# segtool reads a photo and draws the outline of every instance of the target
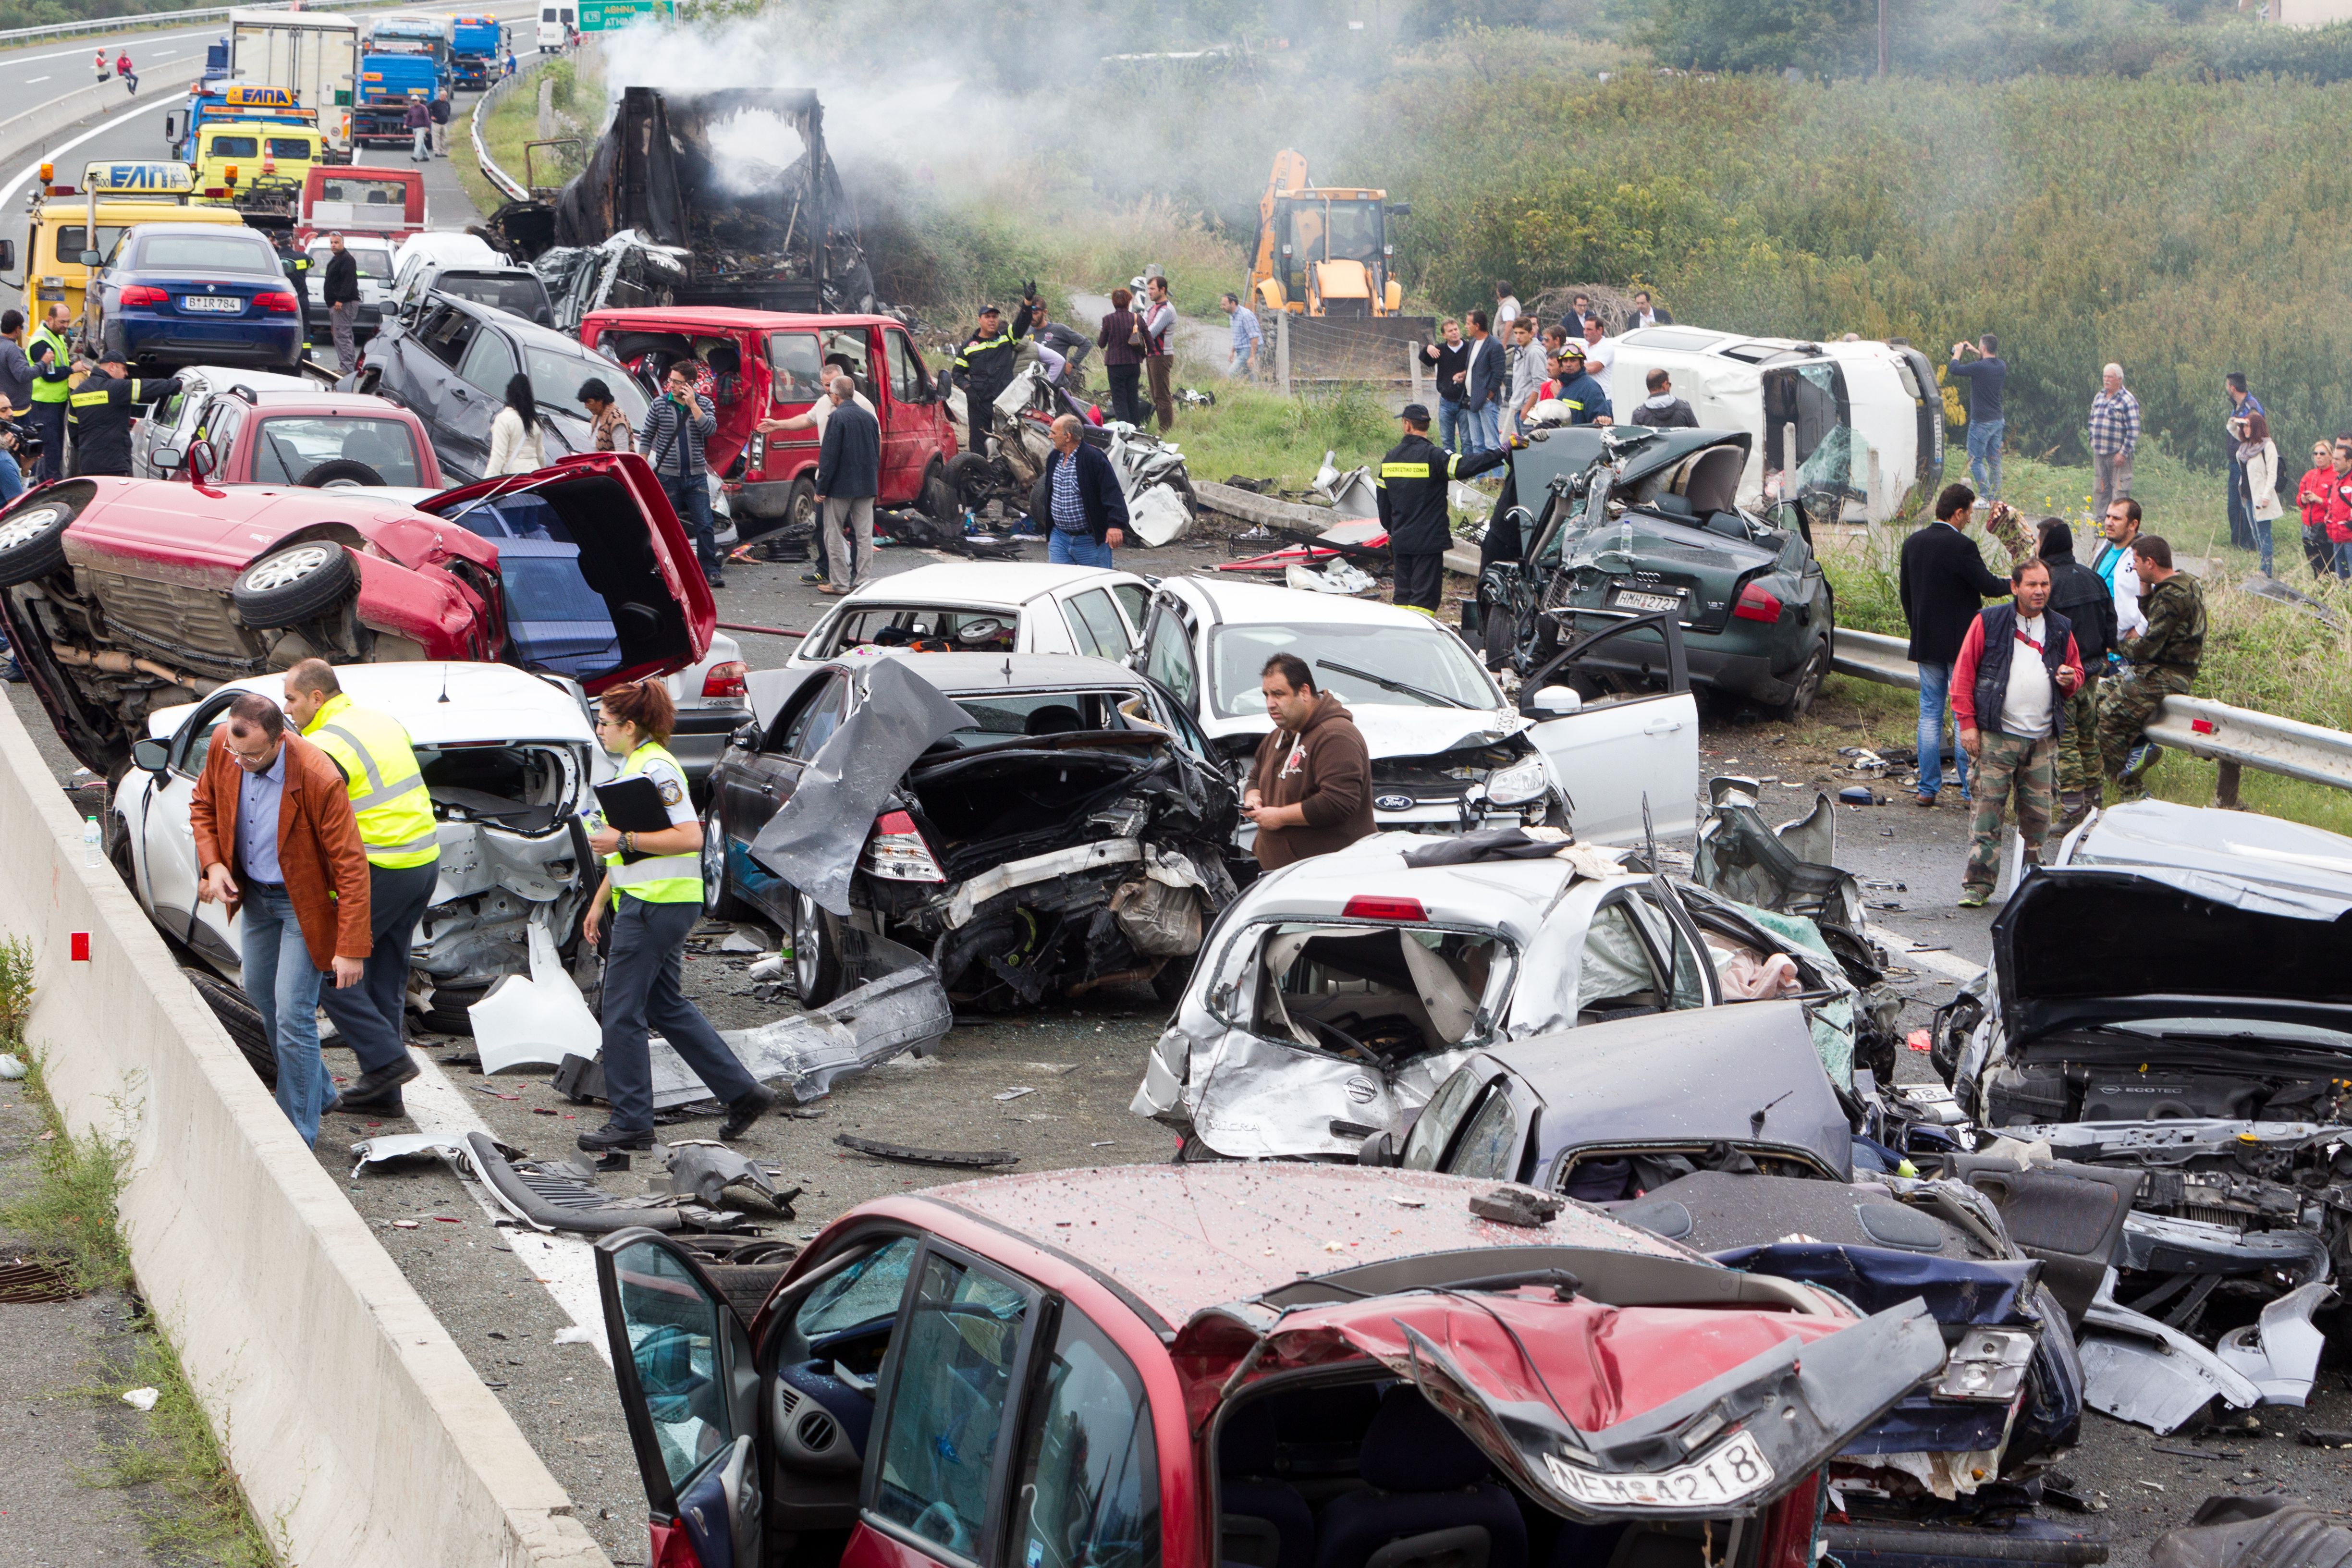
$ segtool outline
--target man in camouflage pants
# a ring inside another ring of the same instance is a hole
[[[2200,585],[2195,576],[2175,570],[2168,541],[2157,536],[2142,535],[2133,541],[2133,568],[2142,586],[2139,606],[2147,626],[2137,636],[2124,637],[2117,651],[2127,665],[2121,677],[2104,682],[2099,702],[2099,737],[2103,771],[2126,800],[2145,798],[2144,778],[2158,754],[2156,747],[2143,742],[2143,729],[2157,716],[2166,695],[2189,693],[2200,663],[2207,626]]]
[[[1962,908],[1982,907],[1995,889],[2003,812],[2012,794],[2027,864],[2038,863],[2055,811],[2057,755],[2067,721],[2067,698],[2083,685],[2083,669],[2070,621],[2049,605],[2053,574],[2047,562],[2029,555],[2012,567],[2011,600],[1983,608],[1969,627],[1952,668],[1951,700],[1960,744],[1974,763],[1972,838],[1963,879]]]

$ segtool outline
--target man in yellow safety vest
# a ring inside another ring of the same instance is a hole
[[[285,708],[303,737],[327,753],[343,773],[369,864],[373,945],[360,985],[321,994],[322,1005],[357,1057],[362,1074],[326,1110],[375,1116],[404,1116],[401,1086],[419,1073],[404,1038],[408,971],[413,937],[437,884],[439,847],[431,796],[403,724],[386,713],[359,707],[342,691],[334,668],[320,658],[298,662],[285,676]]]

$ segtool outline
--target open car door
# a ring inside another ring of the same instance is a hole
[[[1698,779],[1698,718],[1678,623],[1672,613],[1636,616],[1580,639],[1534,670],[1520,685],[1520,711],[1536,721],[1528,736],[1547,758],[1570,802],[1570,825],[1580,842],[1615,845],[1640,842],[1647,832],[1668,836],[1696,827]],[[1612,663],[1630,663],[1642,673],[1633,690],[1617,691],[1618,678],[1583,673],[1580,666],[1591,652],[1613,641]]]
[[[427,498],[417,508],[501,544],[500,570],[510,655],[529,668],[543,668],[577,679],[592,695],[615,684],[679,672],[706,658],[716,626],[715,604],[688,534],[648,464],[635,454],[600,453],[567,457],[530,474],[488,479]],[[510,566],[504,547],[509,542],[519,545]]]

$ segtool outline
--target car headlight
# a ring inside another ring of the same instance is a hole
[[[1932,1390],[1937,1396],[1977,1401],[2006,1402],[2017,1394],[2035,1350],[2036,1333],[2032,1330],[1969,1328],[1949,1351],[1944,1371]]]
[[[1541,798],[1548,791],[1548,781],[1543,763],[1539,757],[1531,758],[1496,772],[1489,776],[1486,786],[1489,804],[1499,806],[1522,805]]]

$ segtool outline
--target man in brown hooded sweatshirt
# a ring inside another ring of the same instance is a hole
[[[1318,692],[1306,661],[1287,653],[1273,656],[1263,668],[1262,686],[1276,728],[1260,742],[1242,809],[1257,828],[1254,850],[1262,867],[1270,870],[1307,858],[1332,852],[1375,832],[1369,754],[1365,742],[1337,697]]]

